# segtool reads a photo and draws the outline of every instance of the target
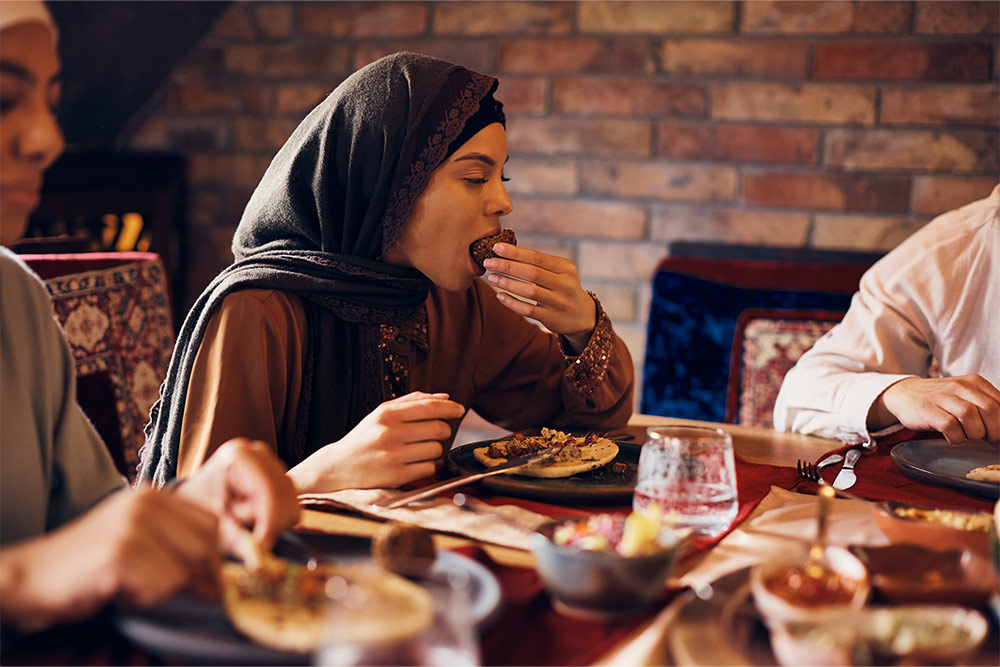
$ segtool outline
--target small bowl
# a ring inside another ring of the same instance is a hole
[[[569,520],[564,518],[544,523],[532,536],[532,546],[539,572],[557,611],[569,616],[593,619],[606,619],[633,615],[646,609],[662,592],[666,581],[684,548],[684,542],[652,554],[627,557],[610,551],[586,550],[571,546],[563,546],[553,542],[553,533],[558,526]]]
[[[876,504],[873,509],[875,520],[881,531],[892,544],[915,544],[937,551],[961,549],[970,549],[984,557],[990,557],[990,530],[969,530],[948,525],[939,521],[901,516],[896,510],[912,509],[919,511],[938,511],[952,513],[956,517],[965,519],[990,520],[990,515],[983,512],[974,512],[889,501]]]
[[[849,618],[850,613],[846,613],[843,622],[813,622],[779,623],[770,629],[770,642],[776,662],[785,667],[836,667],[854,664],[854,650],[858,640],[858,632]]]
[[[861,619],[861,634],[871,652],[876,664],[895,664],[901,660],[906,664],[950,664],[971,658],[987,635],[989,624],[982,614],[974,610],[952,605],[920,605],[868,609]]]
[[[852,552],[866,564],[873,589],[886,601],[899,604],[925,603],[952,604],[977,607],[985,604],[997,585],[997,576],[990,561],[970,550],[935,551],[913,544],[896,544],[882,547],[851,547]]]
[[[855,590],[846,602],[811,604],[800,603],[773,591],[766,583],[794,567],[804,565],[809,560],[806,551],[798,551],[790,557],[777,559],[753,566],[750,571],[749,580],[755,606],[769,629],[782,624],[823,620],[833,615],[860,609],[865,605],[870,592],[870,585],[865,566],[858,558],[842,547],[831,546],[826,548],[824,558],[828,567],[839,576],[852,582]]]

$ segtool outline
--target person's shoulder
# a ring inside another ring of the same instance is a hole
[[[6,247],[0,245],[0,280],[3,284],[4,301],[14,300],[20,303],[31,302],[47,303],[50,297],[43,282],[22,259]]]
[[[963,243],[972,236],[985,232],[1000,230],[1000,185],[997,185],[989,196],[937,216],[914,234],[912,238],[928,246],[945,245],[955,243]]]

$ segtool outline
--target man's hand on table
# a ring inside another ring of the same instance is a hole
[[[347,488],[383,488],[395,487],[432,475],[443,453],[443,443],[452,437],[452,429],[448,421],[458,422],[465,414],[464,406],[449,399],[448,395],[413,392],[381,404],[340,440],[322,448],[291,469],[289,473],[299,493],[334,491]]]
[[[1000,443],[1000,390],[982,377],[974,374],[947,378],[906,378],[891,385],[877,398],[870,411],[868,425],[870,430],[876,430],[897,422],[908,428],[918,431],[936,431],[942,433],[948,442],[957,443],[967,440],[985,440],[994,444]]]
[[[249,530],[265,549],[270,548],[277,536],[297,522],[299,515],[296,490],[282,463],[267,444],[243,438],[234,438],[221,446],[194,474],[178,487],[178,494],[198,503],[211,512],[219,519],[219,543],[227,553],[238,556],[242,551],[243,532]]]

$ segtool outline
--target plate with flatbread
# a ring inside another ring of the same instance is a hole
[[[486,489],[495,493],[541,501],[563,503],[567,502],[605,505],[630,503],[634,489],[640,449],[639,445],[609,438],[603,432],[581,431],[566,432],[556,429],[545,429],[519,432],[499,439],[471,443],[451,449],[445,457],[445,466],[454,474],[474,473],[546,447],[559,450],[550,460],[483,479],[479,483]]]
[[[997,468],[1000,463],[1000,449],[984,441],[968,441],[954,445],[942,439],[908,440],[897,445],[891,451],[892,460],[904,473],[912,477],[988,498],[1000,498],[1000,481],[991,481],[998,473]]]
[[[318,565],[323,571],[303,576],[302,551],[293,541],[280,540],[274,551],[294,570],[274,577],[274,585],[296,584],[292,591],[280,591],[277,602],[264,594],[272,584],[265,581],[250,582],[242,564],[224,564],[225,596],[223,603],[201,600],[182,593],[153,608],[143,610],[121,607],[114,609],[113,622],[120,632],[152,655],[166,660],[198,664],[236,664],[257,665],[314,664],[314,655],[310,648],[317,643],[323,617],[308,605],[288,604],[288,597],[309,596],[315,585],[339,576],[347,583],[355,581],[368,590],[375,590],[397,617],[389,624],[361,618],[354,634],[388,632],[394,635],[417,632],[428,622],[429,602],[421,577],[403,577],[375,568],[371,559],[371,539],[361,537],[300,532],[297,541],[304,541],[324,559]],[[503,598],[497,578],[483,565],[458,553],[439,550],[427,576],[441,577],[457,571],[467,575],[472,606],[470,611],[477,625],[483,626],[495,618]]]

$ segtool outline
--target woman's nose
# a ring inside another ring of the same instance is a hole
[[[60,130],[55,116],[43,101],[36,105],[28,122],[20,134],[17,146],[21,158],[38,164],[42,169],[46,168],[60,156],[65,146],[64,138]]]
[[[498,186],[498,191],[495,202],[493,202],[493,209],[492,214],[500,216],[504,216],[512,212],[513,208],[513,203],[502,182]]]

